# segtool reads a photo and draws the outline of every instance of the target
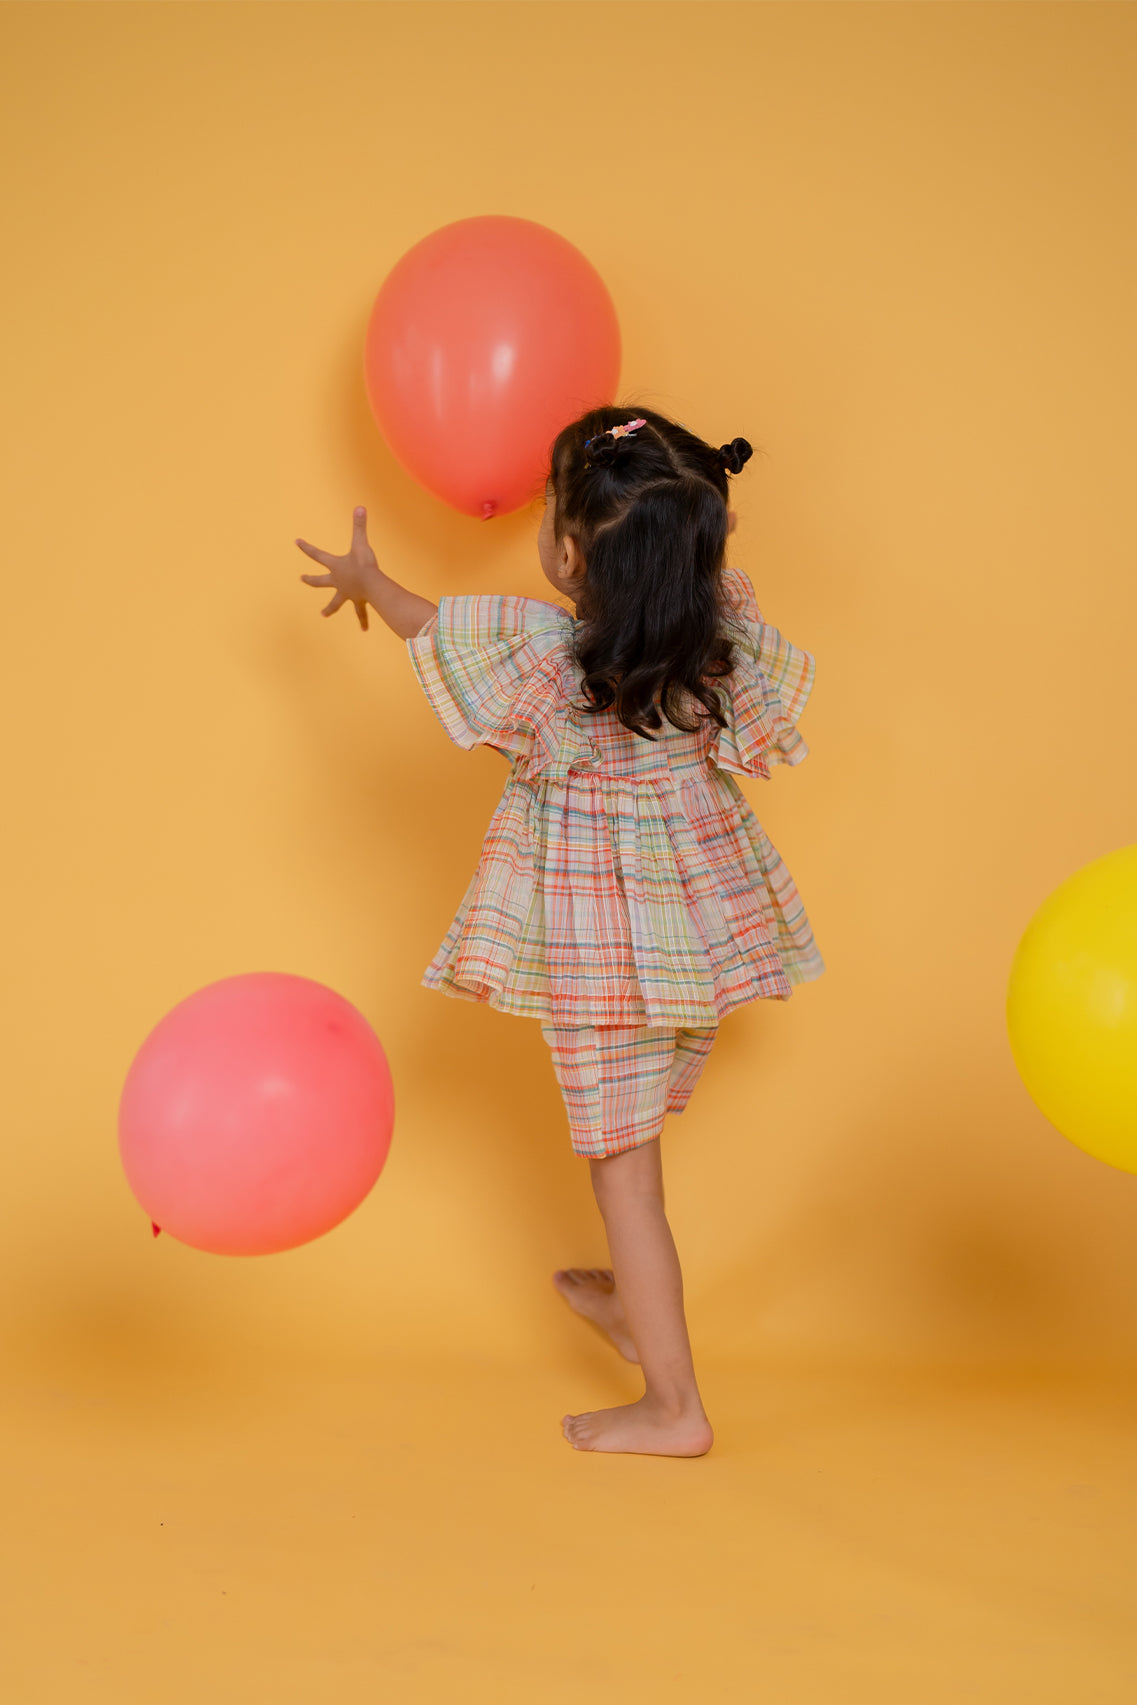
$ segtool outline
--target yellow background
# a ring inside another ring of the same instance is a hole
[[[1134,839],[1135,8],[1100,4],[7,4],[0,13],[4,276],[5,1171],[0,1228],[13,1481],[19,1699],[397,1699],[770,1698],[1129,1700],[1137,1652],[1114,1574],[1133,1528],[1126,1453],[1137,1333],[1137,1182],[1068,1144],[1032,1106],[1011,1065],[1002,1012],[1011,954],[1035,907],[1074,868]],[[500,756],[451,747],[420,696],[402,643],[301,585],[296,535],[340,552],[361,502],[381,565],[423,595],[498,590],[542,595],[533,509],[485,524],[451,513],[393,462],[366,408],[360,353],[373,295],[405,249],[446,222],[490,211],[540,220],[579,246],[608,282],[624,332],[621,398],[671,411],[716,444],[742,434],[760,450],[736,482],[733,551],[771,621],[818,659],[805,765],[746,789],[800,887],[829,970],[819,983],[729,1017],[690,1109],[664,1136],[669,1206],[685,1266],[692,1334],[721,1441],[703,1465],[580,1459],[559,1442],[558,1415],[635,1389],[551,1292],[552,1267],[604,1259],[602,1235],[536,1024],[427,992],[418,983],[461,898],[506,771]],[[395,1144],[373,1196],[331,1236],[275,1258],[222,1261],[152,1235],[119,1169],[114,1124],[121,1081],[143,1036],[176,1001],[215,978],[269,968],[321,979],[360,1006],[385,1043],[397,1087]],[[199,1525],[175,1563],[163,1522]]]

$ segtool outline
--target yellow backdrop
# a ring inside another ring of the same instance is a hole
[[[664,1140],[695,1335],[705,1353],[795,1346],[888,1355],[1127,1350],[1137,1345],[1135,1182],[1071,1147],[1037,1114],[1015,1076],[1003,1030],[1004,979],[1018,937],[1041,898],[1078,865],[1137,836],[1134,794],[1132,59],[1137,17],[1128,7],[8,5],[3,18],[7,240],[5,801],[6,1171],[0,1251],[19,1298],[4,1327],[21,1352],[128,1331],[143,1356],[171,1329],[286,1348],[435,1343],[531,1357],[548,1335],[547,1269],[604,1254],[584,1169],[574,1158],[538,1026],[430,993],[418,981],[461,897],[505,773],[502,758],[451,747],[419,695],[403,645],[376,621],[364,636],[350,611],[324,622],[293,537],[345,550],[353,504],[364,501],[379,562],[423,595],[496,590],[542,595],[533,510],[485,524],[451,513],[395,465],[369,416],[360,372],[365,317],[385,273],[408,247],[444,222],[492,210],[541,220],[581,247],[609,284],[625,335],[621,397],[672,411],[716,443],[741,433],[762,449],[733,487],[741,521],[731,546],[771,620],[818,658],[806,764],[748,792],[798,881],[829,968],[821,982],[730,1018],[692,1106]],[[114,1113],[124,1072],[150,1025],[200,984],[258,968],[322,979],[361,1007],[387,1046],[399,1097],[394,1149],[374,1196],[332,1236],[273,1260],[221,1261],[152,1237],[117,1164]]]
[[[1132,1355],[1137,1346],[1137,1181],[1068,1144],[1033,1107],[1013,1070],[1002,1014],[1011,955],[1035,907],[1076,867],[1135,840],[1134,299],[1135,7],[1089,4],[7,4],[0,12],[4,211],[4,1070],[0,1341],[5,1389],[2,1685],[23,1705],[201,1704],[638,1705],[639,1700],[893,1705],[1133,1699]],[[690,1110],[664,1136],[669,1203],[685,1266],[693,1341],[718,1442],[701,1464],[574,1456],[558,1435],[559,1414],[633,1396],[633,1376],[570,1316],[548,1282],[554,1266],[603,1260],[602,1234],[537,1027],[419,987],[473,869],[505,762],[450,746],[418,693],[404,646],[381,625],[322,619],[295,536],[343,551],[360,502],[381,564],[423,595],[495,590],[542,595],[532,511],[484,524],[448,511],[395,464],[367,412],[361,363],[366,318],[383,277],[410,245],[446,222],[490,211],[540,220],[579,246],[608,281],[625,335],[621,399],[671,411],[716,443],[742,434],[761,450],[733,487],[741,522],[730,546],[771,620],[818,659],[805,764],[747,792],[798,881],[829,970],[817,984],[729,1017]],[[398,1095],[394,1148],[372,1197],[330,1236],[271,1259],[217,1259],[152,1234],[119,1168],[114,1125],[121,1082],[144,1035],[179,999],[216,978],[268,968],[320,979],[360,1006],[387,1046]]]

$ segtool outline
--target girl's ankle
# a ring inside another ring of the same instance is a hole
[[[660,1391],[649,1387],[645,1390],[643,1402],[667,1420],[680,1420],[693,1417],[705,1418],[705,1412],[697,1388],[683,1391]]]

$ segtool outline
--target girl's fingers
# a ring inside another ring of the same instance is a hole
[[[361,628],[365,631],[368,629],[368,621],[367,604],[365,600],[355,600],[355,607]]]
[[[364,507],[360,506],[354,510],[353,519],[354,539],[359,540],[366,538],[366,511]]]
[[[346,600],[346,595],[341,591],[322,609],[321,614],[326,616],[336,612]]]
[[[309,544],[302,539],[295,539],[295,543],[303,552],[331,569],[339,559],[331,554]]]
[[[334,584],[334,580],[332,575],[319,576],[303,574],[299,577],[304,582],[313,586],[328,586]]]

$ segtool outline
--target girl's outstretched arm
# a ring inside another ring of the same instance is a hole
[[[438,610],[435,604],[403,587],[380,570],[366,535],[366,510],[358,506],[354,512],[352,545],[346,556],[336,556],[321,550],[300,539],[294,541],[301,550],[328,569],[328,573],[321,576],[302,574],[300,579],[311,586],[335,588],[335,596],[320,612],[326,616],[334,613],[347,601],[354,603],[361,628],[368,629],[367,604],[371,604],[384,622],[402,639],[412,638]]]

